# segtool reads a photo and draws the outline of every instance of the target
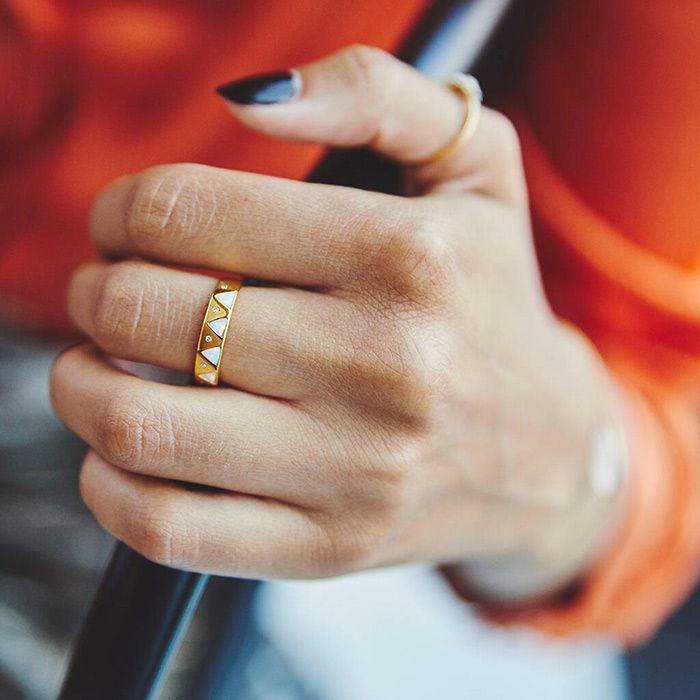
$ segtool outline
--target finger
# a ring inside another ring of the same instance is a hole
[[[314,422],[301,411],[285,403],[225,388],[176,387],[147,381],[119,371],[96,351],[86,346],[79,346],[62,354],[53,367],[51,385],[54,408],[64,423],[81,437],[109,462],[127,470],[149,476],[183,481],[312,506],[330,500],[331,494],[321,471],[329,462],[321,454],[322,439]]]
[[[171,269],[142,262],[128,261],[114,264],[94,263],[84,266],[74,276],[69,291],[69,309],[75,324],[104,351],[118,357],[191,373],[203,317],[214,283],[211,277]],[[354,307],[344,300],[299,289],[248,286],[244,284],[234,307],[226,343],[218,361],[221,381],[249,392],[279,398],[300,400],[319,393],[323,387],[323,378],[319,377],[318,366],[332,368],[333,362],[328,329],[333,326],[346,327],[355,315]]]
[[[405,208],[400,211],[394,206],[397,198],[345,188],[299,182],[191,164],[152,167],[138,175],[120,179],[108,187],[96,200],[91,217],[92,239],[101,252],[112,257],[136,256],[310,287],[345,287],[357,285],[360,274],[370,282],[373,274],[380,273],[389,250],[399,236],[406,235]]]
[[[433,391],[418,378],[425,378],[425,361],[418,349],[432,346],[431,325],[423,328],[424,343],[407,342],[405,332],[397,321],[395,308],[365,310],[355,300],[290,288],[244,287],[234,308],[227,340],[220,357],[221,381],[258,395],[300,402],[311,400],[330,407],[334,415],[343,409],[361,413],[372,423],[398,420],[409,424],[424,406],[424,390]],[[113,263],[90,263],[75,273],[69,292],[69,308],[75,323],[109,355],[190,373],[202,319],[213,284],[212,278],[136,261]],[[431,296],[427,283],[421,287],[425,299]]]
[[[447,86],[426,76],[379,49],[363,46],[353,46],[288,73],[289,87],[282,102],[256,104],[254,86],[265,85],[266,76],[256,76],[223,86],[218,90],[228,101],[231,111],[240,121],[257,130],[280,137],[344,147],[366,145],[391,158],[408,165],[425,160],[446,145],[459,131],[464,119],[466,107],[464,99]],[[512,202],[521,202],[524,192],[520,155],[514,130],[503,116],[490,110],[483,110],[481,122],[471,140],[453,156],[421,168],[420,175],[427,185],[457,180],[483,193]],[[274,80],[281,81],[280,74],[274,74]]]
[[[324,546],[320,530],[306,513],[284,504],[225,492],[202,492],[187,490],[175,484],[129,473],[111,465],[91,451],[85,460],[81,474],[81,492],[85,502],[105,529],[150,560],[169,567],[206,573],[256,578],[283,578],[306,577],[320,575],[320,554]]]

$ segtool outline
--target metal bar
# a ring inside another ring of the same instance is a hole
[[[93,699],[108,700],[139,700],[151,697],[203,591],[208,577],[198,574],[173,570],[148,561],[122,543],[118,543],[83,627],[60,696],[61,700]]]
[[[122,544],[118,544],[97,593],[76,645],[59,700],[146,700],[154,696],[180,637],[187,625],[207,582],[207,576],[174,570],[150,562]],[[445,0],[433,3],[399,53],[401,58],[435,77],[443,77],[452,72],[471,68],[497,28],[510,4],[508,0]],[[308,180],[392,192],[398,192],[397,168],[366,149],[329,151]],[[206,677],[222,678],[221,655],[213,654],[218,663],[202,670],[200,684],[206,684]],[[250,594],[250,588],[237,586],[231,583],[231,606],[236,609],[234,596]]]

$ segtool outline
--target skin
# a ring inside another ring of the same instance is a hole
[[[527,584],[505,593],[491,585],[486,595],[516,599],[550,592],[579,574],[602,545],[617,506],[614,500],[598,502],[584,487],[592,439],[602,423],[619,420],[600,362],[586,341],[554,317],[543,294],[531,238],[525,185],[516,134],[504,116],[486,109],[473,140],[451,157],[429,165],[413,165],[448,143],[463,122],[465,104],[453,92],[373,48],[352,47],[300,69],[304,88],[298,100],[276,106],[229,106],[234,116],[252,128],[283,138],[346,146],[365,144],[404,164],[412,197],[396,197],[187,164],[159,166],[114,182],[97,198],[91,218],[92,238],[106,260],[78,270],[70,288],[70,314],[90,341],[60,355],[52,372],[53,405],[66,424],[90,444],[79,482],[85,501],[103,527],[150,559],[177,568],[249,577],[319,577],[412,561],[456,563],[479,585],[480,569],[513,568]],[[190,372],[202,317],[214,283],[210,276],[183,271],[173,266],[241,273],[274,284],[242,288],[222,359],[220,388],[169,386],[134,377],[110,362],[109,355]]]

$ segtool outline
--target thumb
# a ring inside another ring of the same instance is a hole
[[[282,138],[341,147],[368,146],[388,157],[415,168],[417,178],[427,191],[461,187],[514,203],[524,202],[524,182],[517,139],[513,128],[505,117],[491,110],[482,109],[482,118],[472,138],[448,157],[430,163],[420,164],[449,143],[459,131],[465,118],[466,105],[464,99],[446,85],[428,77],[379,49],[363,46],[352,46],[317,61],[292,70],[253,76],[232,82],[218,88],[235,117],[253,129]]]

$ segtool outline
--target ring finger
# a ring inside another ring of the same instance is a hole
[[[112,264],[96,263],[86,265],[74,276],[69,295],[69,306],[74,322],[106,352],[119,357],[183,371],[191,371],[196,346],[206,305],[214,286],[212,277],[167,268],[143,262],[130,261]],[[234,308],[227,342],[220,359],[220,377],[223,382],[254,393],[286,399],[304,399],[322,386],[318,371],[322,355],[330,356],[328,328],[338,325],[338,319],[353,312],[351,304],[341,299],[293,288],[243,286]]]

